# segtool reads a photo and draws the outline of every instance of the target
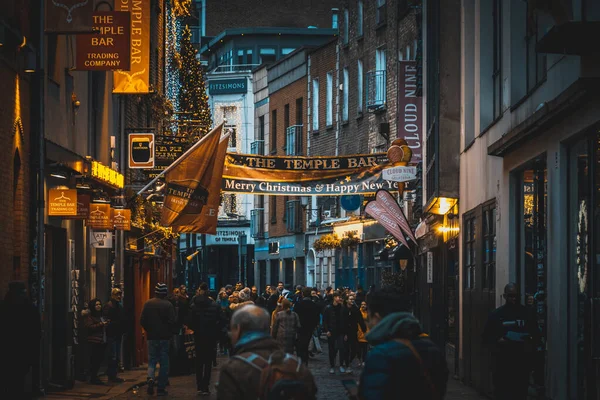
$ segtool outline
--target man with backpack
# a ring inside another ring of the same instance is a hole
[[[275,400],[280,399],[312,400],[316,398],[316,385],[313,377],[309,370],[301,364],[300,360],[294,356],[283,352],[280,346],[269,334],[270,316],[263,308],[253,305],[244,305],[236,310],[233,314],[230,325],[231,337],[233,347],[231,359],[221,368],[216,398],[224,400],[263,399]]]
[[[208,285],[201,282],[197,296],[195,296],[190,307],[188,325],[194,332],[194,337],[196,353],[196,379],[198,394],[203,395],[210,395],[209,387],[212,369],[212,364],[215,357],[217,340],[218,340],[223,319],[221,307],[208,296]]]
[[[367,355],[358,390],[358,397],[362,400],[393,400],[401,398],[405,400],[441,400],[445,396],[448,373],[444,354],[422,331],[419,321],[410,313],[403,311],[407,310],[402,293],[396,287],[385,287],[368,294],[369,333],[365,336],[373,348]]]

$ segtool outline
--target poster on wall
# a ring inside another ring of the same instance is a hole
[[[130,68],[127,70],[116,70],[113,75],[114,84],[113,93],[118,94],[144,94],[150,92],[149,84],[150,36],[151,1],[147,0],[143,1],[116,0],[115,5],[115,10],[131,13]]]
[[[130,63],[131,39],[130,12],[110,11],[98,11],[93,13],[93,26],[97,33],[89,34],[81,34],[76,36],[76,70],[92,70],[96,71],[117,70],[130,70]]]
[[[422,97],[418,96],[417,83],[417,61],[399,61],[398,91],[398,106],[397,137],[405,140],[412,151],[412,155],[411,164],[417,164],[422,161],[422,117],[423,109]]]

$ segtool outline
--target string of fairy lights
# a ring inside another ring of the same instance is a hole
[[[182,29],[182,16],[178,16],[176,11],[177,7],[171,2],[167,2],[167,9],[166,16],[167,20],[166,29],[165,41],[166,71],[165,94],[167,98],[171,103],[175,111],[179,111],[179,99],[180,83],[179,66],[177,62],[177,56],[180,50],[181,35]],[[171,129],[176,129],[176,126],[172,126]]]

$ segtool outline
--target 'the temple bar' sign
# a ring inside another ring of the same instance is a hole
[[[93,16],[94,28],[97,32],[93,34],[85,34],[77,35],[76,70],[129,70],[131,62],[130,55],[131,30],[130,27],[130,13],[119,11],[107,11],[105,12],[94,12]]]

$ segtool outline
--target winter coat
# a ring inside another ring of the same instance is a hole
[[[187,325],[193,330],[197,342],[202,339],[209,340],[216,340],[220,333],[223,323],[223,317],[221,307],[207,296],[195,296],[189,310],[189,314],[187,320]]]
[[[366,331],[366,326],[359,308],[354,304],[350,309],[344,304],[342,312],[342,330],[345,335],[348,335],[348,339],[355,341],[357,340],[357,334],[359,330]]]
[[[267,303],[267,309],[269,313],[273,313],[274,310],[276,310],[278,302],[279,296],[279,294],[273,294],[268,298]]]
[[[316,304],[309,298],[304,298],[297,303],[294,308],[294,312],[298,315],[300,321],[300,325],[299,334],[308,335],[312,334],[316,327],[320,321],[320,307]]]
[[[360,312],[364,321],[366,326],[365,325],[366,330],[363,330],[362,328],[358,330],[358,334],[357,338],[359,342],[363,343],[367,343],[366,335],[369,331],[368,324],[367,326],[368,320],[368,313],[369,312],[360,310]]]
[[[444,355],[437,346],[422,333],[418,320],[410,313],[400,312],[388,315],[379,322],[366,336],[367,340],[373,347],[367,356],[364,369],[361,375],[359,387],[359,398],[365,400],[398,400],[400,395],[403,400],[435,400],[442,399],[446,391],[448,372]],[[419,363],[410,348],[396,340],[398,338],[409,339],[423,361],[423,368]],[[435,396],[432,395],[432,388],[425,376],[423,369],[425,367],[433,383]]]
[[[220,368],[219,381],[217,388],[217,398],[220,400],[255,400],[260,397],[260,382],[261,370],[252,367],[244,361],[236,358],[234,356],[249,352],[254,353],[268,360],[271,355],[277,351],[282,351],[281,346],[266,333],[256,332],[249,332],[242,337],[238,342],[232,352],[232,357]],[[306,384],[312,394],[312,398],[315,398],[317,389],[312,375],[308,371]]]
[[[299,315],[290,310],[285,311],[281,311],[276,315],[275,322],[273,326],[272,335],[277,341],[284,348],[285,352],[293,354],[297,335],[300,325]]]
[[[140,318],[140,323],[146,332],[148,340],[169,340],[176,331],[176,319],[175,310],[172,304],[166,299],[156,298],[152,298],[145,303]]]
[[[87,331],[87,340],[89,343],[100,344],[106,343],[106,333],[105,335],[106,326],[102,322],[102,317],[98,315],[95,316],[89,313],[85,316],[84,325]]]
[[[340,305],[337,306],[329,305],[323,310],[323,329],[325,333],[330,332],[332,337],[336,337],[347,334],[344,328],[342,318],[342,312],[344,306]]]
[[[110,321],[106,327],[106,333],[108,338],[117,338],[123,335],[125,323],[124,322],[124,317],[123,306],[118,302],[112,299],[104,304],[103,311],[103,316]]]

